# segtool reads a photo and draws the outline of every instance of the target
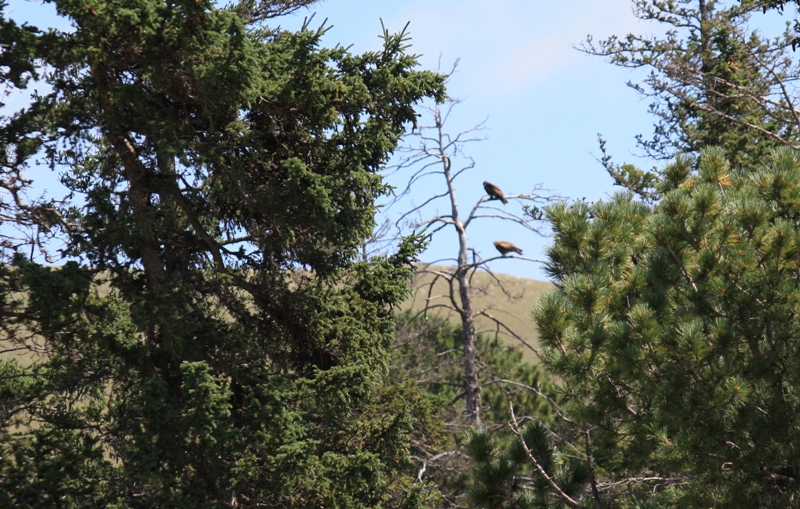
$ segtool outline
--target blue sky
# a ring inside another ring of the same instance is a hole
[[[287,28],[298,27],[306,16],[316,12],[312,25],[326,21],[331,27],[326,36],[326,44],[352,45],[354,53],[380,48],[381,19],[390,31],[400,31],[408,21],[413,53],[419,54],[422,68],[448,68],[459,59],[458,70],[449,83],[449,94],[462,100],[448,126],[453,134],[486,120],[486,140],[464,148],[476,166],[462,177],[457,188],[459,203],[468,211],[483,194],[481,182],[488,179],[510,194],[527,192],[539,183],[554,193],[570,199],[585,198],[590,201],[601,200],[617,190],[594,156],[598,155],[597,132],[602,133],[616,162],[632,162],[649,168],[654,163],[636,157],[635,134],[651,132],[652,119],[647,112],[647,103],[624,84],[630,80],[638,81],[642,75],[606,64],[602,59],[583,54],[573,48],[590,33],[598,38],[631,32],[648,33],[657,28],[638,21],[631,13],[631,0],[572,0],[568,3],[538,0],[497,0],[490,6],[483,0],[397,0],[390,2],[370,0],[327,0],[280,22]],[[498,239],[511,240],[533,258],[542,258],[549,239],[537,237],[519,226],[493,220],[474,223],[469,232],[470,243],[484,259],[497,255],[491,242]],[[53,8],[38,1],[11,0],[6,12],[16,19],[42,26],[64,23],[55,18]],[[491,267],[494,271],[532,278],[544,279],[540,264],[519,260],[496,260]],[[455,256],[455,234],[442,230],[422,257],[426,262]],[[419,203],[442,188],[438,180],[430,179],[413,188],[409,203]],[[401,186],[404,176],[397,173],[391,182]],[[437,210],[446,211],[450,205],[441,202]],[[519,204],[509,203],[510,210],[518,210]]]
[[[379,48],[380,19],[390,31],[400,31],[408,21],[413,53],[421,54],[422,67],[447,69],[458,59],[457,71],[448,84],[449,95],[464,100],[454,111],[450,132],[457,133],[486,120],[486,140],[465,147],[466,153],[474,159],[475,167],[460,178],[456,190],[464,214],[483,195],[482,180],[490,180],[509,194],[529,192],[537,183],[568,199],[600,200],[619,190],[594,157],[598,155],[597,134],[602,133],[614,158],[650,167],[653,163],[635,156],[635,134],[651,132],[652,118],[647,112],[647,104],[625,82],[638,79],[643,75],[621,69],[574,49],[590,33],[599,38],[631,32],[648,33],[657,28],[638,21],[632,14],[630,0],[573,0],[569,2],[518,0],[496,1],[489,7],[485,1],[465,0],[407,0],[391,2],[328,0],[316,6],[315,23],[326,19],[332,27],[326,37],[333,43],[352,44],[353,52]],[[472,224],[468,233],[471,244],[484,259],[498,255],[491,242],[500,239],[513,241],[531,258],[544,258],[544,248],[550,241],[511,223],[489,219]],[[452,230],[439,231],[422,258],[427,262],[456,256],[457,237]],[[490,264],[493,271],[544,280],[541,264],[519,260],[496,260]],[[414,188],[407,203],[417,204],[442,189],[442,179],[428,178]],[[426,212],[449,211],[449,204],[443,200]],[[395,174],[391,181],[399,186],[403,181],[403,174]],[[509,202],[508,208],[521,211],[521,205]],[[298,21],[309,13],[297,15]]]

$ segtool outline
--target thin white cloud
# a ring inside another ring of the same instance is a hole
[[[435,66],[440,52],[444,55],[444,66],[458,58],[461,59],[461,77],[470,81],[463,86],[479,96],[501,93],[514,94],[547,79],[566,66],[573,65],[581,55],[573,48],[590,33],[603,37],[637,30],[637,19],[631,14],[631,0],[617,0],[602,2],[590,0],[575,0],[568,2],[554,2],[511,0],[495,2],[488,10],[484,1],[472,0],[459,2],[443,1],[434,3],[420,0],[407,3],[405,8],[395,13],[391,25],[400,25],[410,20],[414,49],[425,54],[424,65]]]

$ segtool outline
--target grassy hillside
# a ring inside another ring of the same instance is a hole
[[[483,312],[502,322],[529,344],[538,348],[537,331],[531,317],[531,311],[541,294],[554,288],[551,283],[516,277],[503,274],[494,274],[494,277],[486,272],[477,272],[472,279],[472,291],[474,298],[474,310],[479,313]],[[419,274],[415,280],[414,293],[403,305],[403,309],[423,310],[428,305],[429,313],[447,317],[455,323],[459,324],[459,318],[451,311],[440,306],[448,304],[450,299],[450,287],[443,278],[438,278],[433,274]],[[489,318],[480,315],[476,321],[477,332],[494,335],[498,330],[497,324]],[[501,336],[507,344],[520,347],[525,353],[526,360],[535,361],[535,355],[510,334],[502,333]],[[453,282],[453,294],[459,303],[458,288]],[[430,270],[446,271],[451,269],[444,267],[426,267]],[[431,282],[435,281],[431,290]]]
[[[502,322],[531,346],[538,346],[537,333],[530,312],[541,294],[554,288],[551,283],[495,273],[496,279],[486,272],[481,272],[475,274],[472,280],[472,290],[474,297],[474,308],[476,312],[484,312]],[[403,310],[407,309],[422,310],[428,302],[429,313],[447,317],[455,324],[459,324],[459,319],[456,314],[440,306],[449,303],[449,286],[442,278],[437,280],[428,299],[430,284],[435,276],[431,274],[418,275],[414,283],[415,290],[412,296],[400,306]],[[495,334],[498,328],[495,322],[488,318],[479,316],[476,321],[478,333]],[[535,357],[533,353],[511,335],[505,332],[500,335],[507,344],[521,348],[525,355],[526,360],[533,361]],[[27,350],[14,352],[9,350],[1,355],[4,359],[15,355],[23,365],[30,364],[35,355]],[[447,271],[452,269],[444,267],[428,266],[429,270]],[[0,332],[0,343],[6,340],[7,334]],[[453,292],[459,303],[458,290],[454,285]]]

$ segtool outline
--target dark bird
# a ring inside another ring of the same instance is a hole
[[[483,181],[483,185],[486,192],[490,197],[491,200],[500,200],[503,204],[507,204],[507,200],[504,196],[503,192],[496,186],[487,181]]]
[[[499,252],[504,256],[510,252],[515,252],[521,255],[523,254],[521,249],[516,246],[510,242],[506,241],[494,241],[494,245]]]

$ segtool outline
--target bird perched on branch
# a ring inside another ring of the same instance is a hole
[[[494,245],[499,252],[504,256],[510,252],[515,252],[521,255],[523,254],[522,250],[516,246],[512,243],[507,241],[497,240],[499,241],[494,241]]]
[[[487,181],[483,181],[483,185],[486,192],[490,197],[490,200],[500,200],[503,204],[507,204],[507,200],[504,196],[503,192],[496,186]]]

